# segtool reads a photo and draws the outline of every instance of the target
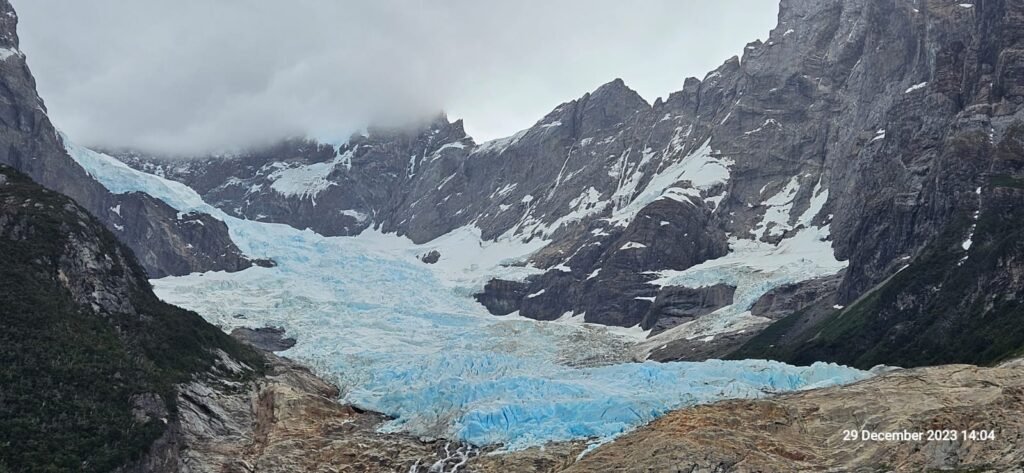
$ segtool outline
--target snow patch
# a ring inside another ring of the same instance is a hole
[[[0,48],[0,61],[5,61],[9,58],[17,56],[19,57],[23,55],[20,50],[13,48]]]
[[[491,198],[493,199],[497,197],[501,198],[505,197],[515,190],[518,185],[517,183],[511,183],[498,190],[491,194]]]
[[[641,244],[643,243],[633,242],[628,242],[619,249],[621,250],[640,249],[647,248],[647,245]]]
[[[758,133],[764,130],[766,127],[773,126],[777,128],[782,128],[781,124],[775,120],[770,118],[765,120],[763,124],[757,128],[753,130],[743,133],[748,136]]]
[[[501,262],[518,261],[545,243],[482,242],[478,228],[465,227],[421,246],[405,238],[368,231],[357,237],[327,237],[283,225],[240,220],[213,209],[188,187],[133,170],[113,158],[79,148],[65,141],[74,159],[114,193],[141,191],[163,200],[181,212],[204,211],[226,221],[233,239],[246,255],[273,258],[279,265],[273,268],[254,267],[236,273],[216,272],[152,280],[160,298],[200,313],[211,322],[225,328],[283,326],[299,343],[282,354],[307,364],[343,389],[343,401],[393,417],[381,430],[407,432],[417,436],[451,438],[479,445],[501,444],[511,450],[576,439],[605,441],[678,408],[730,398],[759,398],[773,393],[822,387],[864,379],[870,373],[830,364],[797,367],[769,361],[711,361],[695,363],[634,363],[618,348],[627,337],[646,337],[640,326],[623,329],[594,328],[580,322],[581,316],[554,323],[491,316],[462,289],[484,279],[494,271],[507,271]],[[428,249],[437,249],[444,255],[437,265],[425,265],[414,258]],[[595,365],[595,359],[611,360],[610,364]]]
[[[905,91],[906,94],[908,94],[924,88],[928,85],[928,82],[923,82],[912,86]]]
[[[364,223],[369,219],[369,215],[352,209],[344,210],[339,211],[340,214],[354,218],[358,223]]]
[[[481,144],[474,150],[473,154],[484,153],[489,153],[493,152],[498,154],[502,153],[519,142],[530,130],[522,130],[511,136],[488,141]]]
[[[270,186],[272,190],[287,197],[309,198],[315,204],[315,197],[322,192],[337,184],[328,179],[338,166],[343,165],[350,169],[354,150],[349,150],[329,161],[305,165],[292,165],[281,163],[274,163],[274,167],[279,168],[267,175],[272,182]]]
[[[731,159],[718,156],[710,149],[710,138],[699,148],[677,162],[671,164],[651,178],[645,187],[626,205],[614,211],[611,221],[617,225],[624,226],[631,222],[644,207],[661,198],[668,198],[676,200],[692,197],[698,197],[727,182],[730,178],[730,168],[734,163]],[[682,183],[689,183],[684,188],[677,185]]]
[[[836,260],[829,237],[830,225],[819,227],[808,227],[775,245],[756,240],[729,238],[730,251],[726,256],[705,262],[683,271],[669,270],[652,273],[659,277],[648,284],[663,287],[679,287],[700,288],[723,284],[736,287],[733,304],[719,309],[713,313],[655,335],[641,346],[641,354],[646,354],[661,344],[681,338],[690,339],[733,332],[767,324],[770,320],[752,315],[749,310],[757,300],[775,288],[785,285],[836,274],[847,266],[847,262]]]

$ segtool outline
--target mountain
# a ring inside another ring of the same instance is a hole
[[[45,189],[13,169],[0,164],[0,250],[5,264],[0,265],[0,381],[0,471],[110,471],[141,459],[154,443],[165,446],[179,414],[176,385],[196,379],[214,379],[230,383],[251,378],[263,370],[263,357],[238,343],[194,313],[160,302],[152,292],[146,274],[129,249],[79,205],[67,197]]]
[[[479,289],[478,299],[494,312],[548,320],[571,316],[592,322],[654,330],[653,359],[721,357],[750,341],[738,354],[802,362],[823,357],[868,367],[873,363],[993,362],[1024,346],[1024,333],[995,327],[1018,325],[1020,279],[1001,275],[1008,268],[1016,275],[1015,226],[996,222],[1015,216],[1021,174],[1019,141],[1024,99],[1024,7],[1019,1],[943,2],[783,0],[776,29],[702,79],[688,78],[680,91],[650,105],[618,79],[553,110],[532,127],[508,138],[477,144],[445,116],[409,129],[370,129],[338,147],[293,139],[259,152],[175,161],[120,152],[129,165],[186,183],[228,213],[256,220],[285,223],[329,235],[354,235],[372,227],[423,244],[462,227],[478,228],[483,240],[546,242],[526,263],[544,271],[524,280],[494,280]],[[972,341],[942,355],[940,347],[966,329]],[[781,318],[785,322],[755,342],[749,338]],[[929,294],[944,286],[950,299]],[[977,355],[970,346],[996,346]],[[930,341],[911,344],[925,331]]]
[[[0,471],[300,471],[314,468],[375,471],[645,471],[688,467],[718,471],[855,469],[999,471],[1019,468],[1022,388],[1020,359],[989,368],[958,365],[905,370],[881,368],[869,373],[822,363],[805,369],[772,362],[624,363],[620,336],[574,322],[587,321],[651,329],[639,356],[663,360],[761,356],[802,363],[825,358],[864,367],[879,363],[911,365],[966,361],[990,364],[1019,355],[1024,344],[1019,319],[1024,137],[1021,37],[1024,3],[1009,0],[963,4],[877,0],[783,1],[777,30],[703,79],[687,79],[682,91],[650,105],[618,80],[559,107],[528,130],[506,139],[478,144],[444,116],[410,129],[373,128],[338,147],[298,139],[243,155],[171,161],[124,152],[120,159],[198,190],[141,173],[59,136],[46,118],[13,35],[14,14],[4,0],[0,31],[9,48],[1,55],[0,137],[7,145],[0,178]],[[280,266],[236,274],[208,273],[157,281],[164,296],[200,306],[206,318],[248,325],[285,319],[292,341],[278,339],[280,329],[239,331],[245,339],[278,348],[291,345],[349,390],[347,398],[392,413],[393,419],[337,403],[340,391],[292,363],[245,347],[195,314],[157,300],[149,276],[214,269],[240,255],[227,230],[243,248],[279,257]],[[443,272],[488,265],[477,256],[522,253],[540,247],[502,279],[481,283],[476,298],[493,312],[561,320],[548,325],[483,316]],[[842,431],[856,426],[876,432],[949,428],[994,432],[992,440],[946,442],[842,442]],[[380,430],[443,435],[488,446],[482,449]],[[694,403],[836,385],[842,386],[686,408]],[[567,441],[494,456],[492,448],[539,445],[538,439]],[[354,238],[332,238],[252,220],[276,222]],[[201,245],[213,249],[205,260],[186,250]],[[591,450],[582,437],[610,440]],[[145,268],[124,242],[137,246]]]
[[[3,98],[0,105],[0,162],[23,172],[44,186],[71,197],[95,216],[123,242],[131,248],[151,276],[180,275],[198,271],[222,270],[237,271],[253,265],[232,242],[223,223],[204,214],[180,215],[160,200],[144,194],[113,194],[96,181],[69,156],[69,150],[78,149],[56,131],[47,116],[45,105],[36,92],[35,81],[28,68],[25,56],[20,50],[16,29],[18,18],[8,0],[1,0],[0,5],[0,94]]]
[[[80,472],[167,473],[209,471],[306,471],[327,464],[364,471],[406,471],[419,464],[450,468],[469,458],[469,448],[440,440],[424,441],[407,435],[379,433],[378,427],[388,419],[338,402],[339,390],[295,363],[245,346],[196,314],[159,301],[150,288],[147,275],[129,249],[86,210],[67,197],[41,187],[25,175],[5,165],[0,167],[0,314],[0,472]]]

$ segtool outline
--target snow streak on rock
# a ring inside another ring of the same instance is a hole
[[[674,408],[729,398],[752,398],[774,393],[849,382],[867,377],[865,372],[826,363],[803,368],[765,361],[713,361],[698,363],[627,363],[622,337],[602,328],[568,323],[547,323],[489,316],[463,290],[477,283],[477,275],[516,269],[501,268],[501,263],[533,250],[510,243],[485,246],[471,228],[448,236],[449,240],[421,246],[386,234],[330,238],[286,226],[235,219],[211,208],[186,186],[132,170],[108,156],[68,145],[75,159],[114,192],[146,191],[182,211],[203,210],[227,222],[233,238],[248,255],[275,259],[277,268],[256,267],[237,273],[206,273],[152,281],[163,299],[196,311],[221,327],[274,325],[284,327],[299,343],[284,354],[305,362],[341,386],[346,401],[396,418],[384,428],[426,436],[451,438],[475,444],[503,444],[512,450],[559,440],[586,438],[607,439],[651,420]],[[441,247],[439,266],[421,264],[416,255]],[[800,261],[798,251],[778,255],[789,263]],[[594,359],[622,361],[596,365]],[[781,263],[765,260],[764,267]]]

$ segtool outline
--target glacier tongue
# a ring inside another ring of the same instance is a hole
[[[629,363],[629,341],[607,330],[584,325],[540,322],[491,316],[445,277],[465,274],[451,269],[434,270],[411,256],[418,248],[395,239],[383,245],[380,238],[328,238],[282,225],[239,220],[210,207],[186,186],[132,170],[110,157],[68,144],[72,156],[113,192],[148,192],[182,211],[204,210],[226,222],[236,243],[250,256],[273,258],[279,265],[274,268],[255,267],[238,273],[207,273],[154,280],[155,291],[163,300],[194,310],[221,327],[278,325],[284,327],[299,343],[283,354],[310,364],[318,373],[339,384],[345,401],[390,415],[396,419],[382,427],[423,436],[452,438],[476,444],[502,444],[514,450],[553,441],[586,438],[607,439],[651,420],[671,409],[729,398],[753,398],[772,393],[847,383],[868,377],[866,372],[830,364],[796,367],[768,361],[712,361],[696,363]],[[498,264],[503,256],[517,250],[498,247],[496,256],[476,260],[460,255],[468,263]],[[450,248],[476,252],[476,245],[450,244]],[[496,267],[469,270],[470,276]]]

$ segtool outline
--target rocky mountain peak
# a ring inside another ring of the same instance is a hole
[[[579,112],[579,132],[581,137],[593,136],[595,132],[613,127],[634,118],[640,112],[650,109],[650,105],[635,91],[627,86],[622,79],[618,78],[601,86],[578,101],[582,106]]]
[[[424,134],[445,132],[455,135],[461,134],[465,136],[461,119],[452,123],[445,112],[438,112],[424,118],[403,123],[379,124],[372,124],[367,127],[367,133],[364,137],[380,140],[384,140],[402,137],[413,137]]]
[[[643,109],[650,106],[636,91],[632,89],[621,78],[617,78],[600,86],[592,92],[588,94],[591,101],[601,103],[618,102],[623,104],[628,109],[635,111]]]
[[[170,177],[187,183],[224,210],[249,218],[286,223],[331,235],[353,235],[373,226],[425,244],[460,228],[478,229],[483,239],[544,244],[527,262],[544,272],[516,281],[493,281],[480,297],[493,311],[549,320],[571,313],[591,322],[659,329],[701,341],[724,325],[734,332],[716,340],[741,343],[771,322],[749,310],[776,285],[789,286],[773,305],[802,311],[806,305],[830,299],[824,308],[849,305],[907,265],[944,229],[978,205],[974,192],[990,179],[992,150],[1022,118],[1024,6],[1017,2],[784,0],[777,25],[765,39],[748,43],[741,57],[731,57],[701,79],[687,78],[679,91],[652,106],[619,79],[557,107],[531,127],[512,136],[476,145],[459,123],[439,118],[411,134],[372,136],[336,150],[270,154],[204,164]],[[703,263],[728,265],[724,275],[699,272]],[[696,352],[722,356],[725,344]],[[1017,183],[1016,170],[1003,177]]]

